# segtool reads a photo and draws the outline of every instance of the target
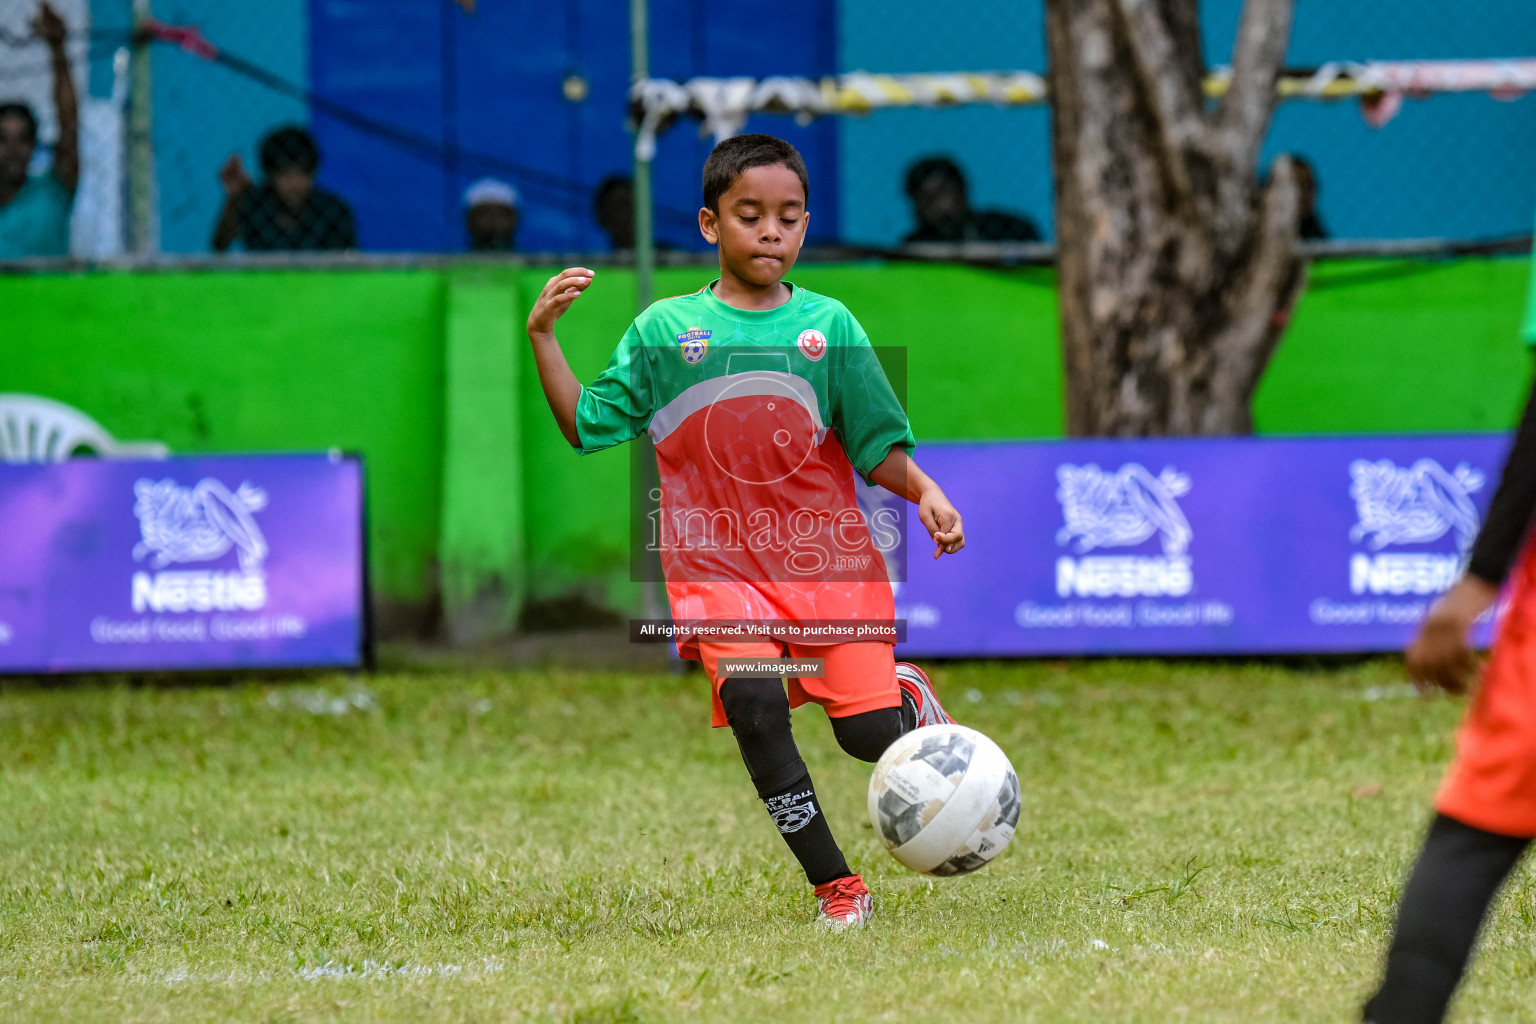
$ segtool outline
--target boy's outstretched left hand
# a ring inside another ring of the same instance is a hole
[[[936,544],[933,558],[938,559],[944,553],[953,554],[962,549],[965,543],[961,516],[937,485],[924,490],[918,501],[919,518],[930,533]]]
[[[594,271],[581,267],[566,268],[548,281],[530,313],[526,329],[531,337],[551,335],[557,320],[569,309],[571,305],[592,282]]]

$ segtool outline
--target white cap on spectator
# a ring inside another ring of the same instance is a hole
[[[483,204],[500,205],[517,208],[519,199],[517,191],[510,185],[500,180],[488,177],[476,181],[467,188],[463,196],[463,204],[467,209]]]

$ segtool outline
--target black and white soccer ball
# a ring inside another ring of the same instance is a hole
[[[1013,836],[1020,815],[1021,793],[1016,773],[1003,751],[985,735],[968,727],[948,724],[923,727],[902,736],[884,753],[874,769],[867,796],[871,823],[894,858],[916,872],[940,876],[962,875],[983,867],[1000,853]]]

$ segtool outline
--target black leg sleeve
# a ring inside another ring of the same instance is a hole
[[[819,806],[811,779],[792,736],[788,698],[781,680],[774,677],[734,677],[721,684],[721,702],[754,786],[787,845],[800,863],[810,884],[817,885],[852,874]]]
[[[909,729],[905,728],[903,708],[885,708],[845,717],[830,719],[836,739],[843,750],[854,758],[871,763],[876,762],[890,745]]]
[[[1436,815],[1403,894],[1382,985],[1365,1006],[1364,1019],[1372,1024],[1439,1024],[1461,978],[1487,910],[1496,893],[1530,841],[1475,829],[1442,815]]]

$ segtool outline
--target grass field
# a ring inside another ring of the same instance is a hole
[[[1019,837],[987,871],[941,882],[910,875],[882,852],[863,812],[868,769],[838,753],[820,709],[797,711],[796,729],[836,833],[877,894],[877,920],[861,933],[825,935],[812,928],[813,900],[750,789],[729,732],[709,730],[702,677],[572,672],[425,672],[182,688],[4,684],[0,699],[0,1019],[23,1021],[802,1021],[1351,1021],[1375,971],[1398,886],[1422,828],[1460,706],[1413,698],[1390,662],[1303,671],[1260,665],[1104,662],[939,665],[934,679],[957,717],[998,739],[1018,767],[1026,798]],[[1522,870],[1502,901],[1455,1019],[1505,1021],[1536,1018],[1536,887]]]

